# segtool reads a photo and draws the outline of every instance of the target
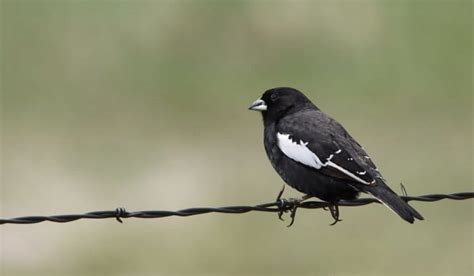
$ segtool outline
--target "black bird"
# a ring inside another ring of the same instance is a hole
[[[339,219],[337,203],[342,200],[351,200],[356,199],[360,192],[370,194],[409,223],[413,223],[415,219],[423,220],[422,216],[387,186],[383,177],[362,147],[344,128],[341,124],[324,113],[309,100],[303,93],[293,88],[285,87],[268,89],[261,98],[252,103],[249,109],[262,112],[264,127],[264,144],[267,155],[273,167],[286,183],[306,195],[300,200],[315,197],[331,203],[330,211],[336,223]],[[296,208],[291,215],[294,220]]]

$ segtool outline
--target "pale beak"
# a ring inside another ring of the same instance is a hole
[[[257,111],[265,111],[267,110],[267,106],[265,102],[262,99],[258,99],[252,103],[249,107],[248,109],[250,110]]]

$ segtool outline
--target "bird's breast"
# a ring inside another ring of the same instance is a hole
[[[284,155],[278,146],[276,126],[270,126],[265,128],[264,135],[264,145],[266,153],[273,167],[281,177],[285,179],[286,177],[284,161]]]

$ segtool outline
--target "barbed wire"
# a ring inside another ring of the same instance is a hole
[[[131,218],[153,219],[174,216],[184,217],[210,213],[241,214],[254,211],[259,212],[265,212],[280,213],[294,210],[296,203],[298,208],[309,209],[320,209],[330,207],[330,203],[322,201],[305,201],[298,204],[295,200],[281,199],[274,202],[261,204],[253,206],[231,206],[214,208],[208,207],[189,208],[176,211],[157,210],[129,212],[123,208],[107,211],[97,211],[80,214],[45,216],[29,216],[6,219],[0,219],[0,225],[7,224],[29,224],[38,223],[46,221],[61,223],[71,222],[82,219],[102,219],[113,218],[122,223],[122,219]],[[462,192],[464,193],[442,194],[434,194],[418,196],[401,196],[402,200],[409,201],[433,202],[445,199],[456,200],[464,200],[474,198],[474,192]],[[368,205],[374,203],[381,203],[374,198],[361,198],[356,200],[346,201],[339,201],[338,206],[352,207]]]

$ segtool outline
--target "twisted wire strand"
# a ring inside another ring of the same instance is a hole
[[[0,225],[7,224],[29,224],[38,223],[46,221],[61,223],[71,222],[82,219],[101,219],[114,218],[121,223],[124,218],[139,218],[146,219],[161,218],[173,216],[184,217],[212,213],[241,214],[254,211],[259,212],[270,212],[277,213],[289,211],[294,208],[296,203],[291,200],[282,199],[274,202],[261,204],[253,206],[231,206],[214,208],[208,207],[189,208],[176,211],[156,210],[128,212],[123,208],[117,208],[116,210],[104,211],[95,211],[82,214],[59,215],[49,216],[29,216],[6,219],[0,219]],[[444,199],[457,200],[465,200],[474,198],[474,192],[462,192],[464,193],[444,194],[434,194],[418,196],[402,196],[401,198],[407,201],[436,202]],[[340,206],[351,207],[362,206],[374,203],[380,203],[376,198],[361,198],[356,200],[346,201],[342,201],[337,204]],[[299,204],[297,208],[310,209],[319,209],[329,207],[330,203],[322,201],[306,201]]]

